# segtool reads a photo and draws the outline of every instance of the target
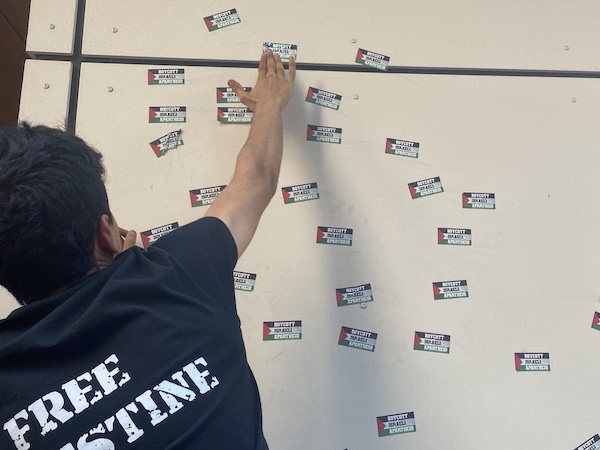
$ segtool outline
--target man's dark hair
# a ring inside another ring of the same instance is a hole
[[[48,297],[61,288],[70,286],[83,278],[94,266],[94,247],[96,227],[102,214],[110,214],[107,195],[104,185],[104,171],[101,154],[75,135],[58,129],[23,123],[14,127],[0,129],[0,284],[13,294],[19,303],[25,304]]]

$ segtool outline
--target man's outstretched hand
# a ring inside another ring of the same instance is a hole
[[[296,71],[294,58],[290,57],[288,64],[288,73],[286,75],[282,61],[279,55],[274,53],[268,48],[262,55],[259,63],[258,72],[258,76],[255,87],[249,92],[244,91],[242,85],[234,80],[229,80],[228,85],[236,92],[242,103],[255,112],[259,109],[269,108],[279,113],[283,111],[292,96],[294,82]]]

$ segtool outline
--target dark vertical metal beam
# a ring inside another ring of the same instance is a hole
[[[81,71],[82,55],[82,49],[84,25],[86,0],[78,0],[77,7],[73,47],[73,53],[71,58],[69,58],[72,63],[72,69],[70,86],[68,110],[66,121],[66,130],[75,133],[76,129],[77,109]]]

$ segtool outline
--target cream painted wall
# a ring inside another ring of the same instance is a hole
[[[600,332],[590,327],[600,295],[594,281],[600,270],[595,194],[598,190],[600,90],[596,79],[411,75],[300,70],[293,100],[285,115],[285,153],[279,187],[318,182],[320,199],[284,205],[280,189],[265,213],[255,239],[236,269],[258,275],[254,292],[238,292],[238,305],[250,361],[262,392],[266,434],[273,450],[376,450],[573,449],[600,431],[600,420],[594,403]],[[161,2],[130,2],[100,9],[100,2],[87,1],[84,52],[92,54],[244,60],[255,60],[263,39],[299,44],[299,62],[353,64],[357,46],[392,56],[391,64],[522,69],[597,70],[597,5],[565,3],[445,3],[379,2],[348,4],[269,3],[268,14],[249,2],[233,5],[216,2],[210,7],[167,8]],[[251,86],[255,78],[255,70],[185,67],[185,85],[147,86],[147,70],[163,66],[87,63],[82,66],[77,132],[105,154],[112,208],[121,225],[143,231],[172,222],[187,223],[205,212],[190,205],[189,190],[227,183],[249,126],[217,123],[215,89],[231,77]],[[415,413],[417,432],[378,438],[376,417],[406,412]],[[263,342],[263,321],[302,320],[302,340]],[[342,325],[379,334],[374,353],[337,345]],[[375,300],[362,306],[336,306],[335,288],[371,283]],[[188,121],[182,125],[148,124],[148,106],[187,105]],[[316,226],[352,227],[355,241],[351,247],[316,244]],[[413,350],[415,331],[451,335],[449,355]],[[549,352],[551,372],[524,373],[515,371],[514,354]],[[432,282],[467,279],[469,298],[433,300]],[[438,227],[472,228],[473,244],[467,247],[437,245]],[[242,23],[209,34],[201,18],[237,6]],[[149,142],[181,126],[185,144],[157,159]],[[341,145],[306,141],[307,124],[343,128]],[[461,208],[462,192],[496,193],[497,210],[470,210]],[[343,95],[339,112],[304,101],[310,86]],[[407,183],[440,176],[445,192],[412,200]],[[385,154],[386,137],[421,143],[418,159]],[[40,83],[28,71],[23,90],[34,91]],[[32,108],[23,103],[21,114],[32,114]]]

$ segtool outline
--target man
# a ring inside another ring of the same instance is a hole
[[[0,281],[23,306],[0,323],[0,449],[167,449],[222,450],[268,449],[262,431],[260,400],[256,384],[247,362],[234,300],[232,269],[252,238],[261,215],[275,192],[283,148],[282,113],[292,95],[296,64],[291,58],[287,75],[279,56],[267,51],[261,56],[256,85],[249,94],[233,79],[228,83],[255,114],[249,136],[238,156],[233,178],[202,218],[163,237],[147,251],[134,246],[136,233],[121,230],[109,210],[100,155],[75,136],[51,128],[22,126],[0,131]]]

